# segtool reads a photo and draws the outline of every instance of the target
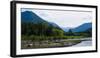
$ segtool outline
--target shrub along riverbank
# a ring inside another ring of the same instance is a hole
[[[78,38],[76,39],[84,38],[84,36],[36,36],[32,35],[28,36],[26,35],[22,35],[22,40],[29,40],[36,41],[49,40],[54,40],[58,39],[56,40],[65,39],[75,39]]]

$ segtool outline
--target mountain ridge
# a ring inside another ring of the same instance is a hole
[[[21,12],[21,21],[25,23],[31,22],[32,23],[36,24],[41,23],[45,23],[49,25],[47,26],[51,26],[62,30],[57,24],[53,22],[49,22],[43,19],[33,12],[31,11],[23,11],[25,12]]]
[[[68,32],[70,29],[74,32],[83,32],[91,28],[92,28],[92,23],[90,22],[88,23],[84,23],[74,28],[66,27],[60,27],[66,32]]]
[[[90,21],[89,23],[85,23],[71,30],[74,32],[83,32],[90,28],[92,28],[92,23]]]

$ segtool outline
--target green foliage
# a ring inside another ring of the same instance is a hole
[[[88,30],[81,32],[72,32],[71,28],[69,31],[70,32],[65,32],[64,35],[69,36],[79,36],[88,37],[92,37],[92,29],[88,29]]]
[[[22,23],[21,26],[21,31],[22,35],[30,35],[43,36],[54,36],[52,35],[57,36],[58,35],[59,36],[63,36],[64,31],[60,29],[55,28],[57,27],[48,26],[48,24],[46,23],[40,23],[36,24],[32,23]]]
[[[63,39],[71,39],[78,38],[76,39],[86,37],[91,37],[92,35],[92,30],[90,29],[83,32],[72,32],[71,28],[69,31],[70,32],[65,32],[62,30],[58,28],[51,26],[50,26],[46,23],[40,23],[36,24],[32,23],[22,23],[21,26],[21,31],[22,37],[21,35],[22,39],[23,40],[27,40],[38,41],[49,40],[47,41],[53,40],[60,39],[58,40]]]
[[[70,28],[69,31],[64,33],[64,35],[69,36],[74,36],[76,32],[72,32],[72,30]]]
[[[64,34],[65,33],[61,30],[57,29],[52,29],[52,33],[53,31],[52,35],[55,36],[63,36]]]
[[[32,23],[22,23],[21,26],[21,30],[23,35],[44,35],[46,30],[48,27],[46,23],[40,23],[36,24]]]

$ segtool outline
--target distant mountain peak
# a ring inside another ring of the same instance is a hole
[[[71,29],[73,28],[70,27],[62,27],[60,28],[66,32],[68,32],[70,28]]]

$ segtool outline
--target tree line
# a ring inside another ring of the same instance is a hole
[[[21,35],[22,39],[25,39],[30,40],[28,39],[33,40],[49,40],[47,39],[51,40],[50,39],[56,40],[54,39],[62,39],[75,38],[87,37],[91,37],[92,35],[92,29],[87,30],[83,32],[73,32],[71,29],[67,32],[65,32],[61,29],[48,24],[48,23],[43,22],[45,23],[42,22],[42,23],[35,24],[37,23],[29,23],[31,22],[27,23],[29,22],[26,23],[22,22],[21,25],[21,31],[22,37]]]
[[[46,23],[40,23],[36,24],[32,23],[21,23],[21,34],[24,35],[31,35],[44,36],[63,36],[64,35],[64,31],[55,27],[51,26],[50,26]]]

